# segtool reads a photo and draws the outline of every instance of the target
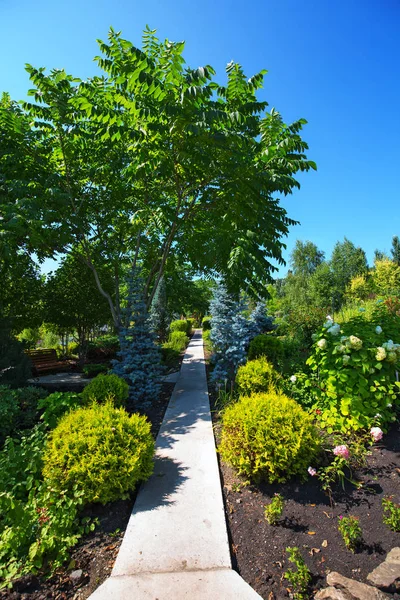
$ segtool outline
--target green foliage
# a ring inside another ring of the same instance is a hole
[[[283,392],[292,398],[306,410],[310,410],[316,404],[317,400],[315,389],[318,384],[318,380],[316,375],[304,373],[305,372],[297,372],[290,377],[285,379],[283,383]]]
[[[0,385],[0,445],[4,442],[7,436],[14,430],[19,410],[18,402],[17,401],[9,386],[4,385]]]
[[[341,535],[346,546],[351,552],[355,552],[362,540],[362,530],[358,518],[354,516],[350,515],[349,517],[345,517],[341,516],[338,517],[338,529]]]
[[[241,473],[249,478],[271,482],[283,482],[295,475],[305,478],[308,467],[317,456],[320,448],[319,436],[312,419],[295,401],[281,394],[272,392],[265,394],[255,394],[250,397],[243,397],[236,403],[229,406],[224,412],[221,442],[219,450],[223,459],[230,463]]]
[[[211,330],[211,323],[212,317],[210,316],[204,316],[202,320],[202,324],[203,334],[204,337],[204,332],[208,330]]]
[[[179,365],[180,351],[176,350],[168,345],[168,342],[161,347],[161,353],[163,364],[169,368],[177,367]]]
[[[312,578],[311,573],[304,561],[301,555],[299,548],[295,547],[289,547],[285,549],[289,556],[289,561],[295,565],[297,569],[295,572],[291,568],[283,575],[290,583],[293,587],[293,598],[296,600],[308,600],[310,596],[309,593],[309,587]]]
[[[292,309],[286,317],[287,329],[287,333],[292,337],[299,340],[304,347],[311,347],[313,341],[312,336],[326,317],[326,310],[322,308],[310,306],[299,306]],[[277,332],[280,333],[280,328]]]
[[[19,411],[17,416],[16,425],[17,429],[24,429],[32,427],[37,420],[38,412],[38,402],[49,394],[45,389],[34,386],[28,386],[11,391],[13,394],[19,407]]]
[[[374,269],[371,272],[372,285],[376,294],[384,297],[393,296],[398,297],[400,293],[400,266],[395,262],[388,260],[382,260],[380,261],[375,261]]]
[[[88,364],[83,367],[83,373],[85,377],[90,378],[91,378],[101,373],[106,373],[109,369],[109,367],[105,364]]]
[[[14,388],[25,385],[27,381],[31,376],[30,362],[24,351],[23,345],[11,334],[11,327],[9,322],[0,316],[0,385],[9,385]]]
[[[389,332],[390,323],[396,321],[387,315],[377,313],[372,320],[368,321],[362,316],[352,318],[347,323],[335,324],[329,319],[318,332],[312,353],[307,362],[313,373],[318,376],[318,383],[314,389],[318,404],[321,410],[320,423],[330,433],[336,430],[344,432],[368,428],[377,421],[382,424],[389,423],[395,419],[392,405],[396,402],[396,391],[399,387],[396,381],[395,373],[400,361],[400,347],[389,340],[389,333],[394,333],[392,328]],[[386,319],[389,325],[386,329]]]
[[[382,500],[383,514],[383,523],[389,527],[392,531],[396,532],[400,532],[400,505],[393,502],[392,498],[383,498]]]
[[[110,402],[100,406],[95,404],[86,408],[80,408],[64,416],[50,435],[43,459],[44,463],[43,474],[45,481],[51,486],[59,490],[66,489],[71,490],[75,485],[83,494],[82,498],[86,503],[97,502],[104,504],[111,501],[126,498],[139,482],[147,479],[153,471],[154,442],[150,430],[150,424],[145,417],[138,414],[128,415],[123,408],[115,408]]]
[[[366,273],[368,269],[368,265],[365,253],[363,249],[354,245],[350,240],[344,238],[343,242],[337,242],[334,247],[332,254],[330,263],[334,278],[335,309],[339,307],[343,295],[352,278]]]
[[[283,356],[283,345],[281,340],[276,336],[269,334],[262,334],[253,338],[250,343],[248,353],[248,359],[251,360],[264,356],[276,367]]]
[[[55,392],[41,399],[38,404],[38,409],[42,411],[41,420],[51,429],[55,428],[60,418],[67,412],[76,408],[82,404],[82,398],[81,394],[70,392]]]
[[[303,242],[300,240],[296,240],[295,246],[291,253],[290,260],[294,275],[303,275],[307,276],[313,274],[324,259],[324,252],[319,250],[315,244],[309,241]]]
[[[171,335],[174,332],[182,332],[186,334],[188,333],[188,324],[187,320],[176,320],[171,322],[169,327]]]
[[[68,557],[68,551],[84,533],[94,528],[94,524],[89,524],[89,518],[79,521],[78,512],[82,504],[82,495],[74,490],[69,497],[64,491],[60,493],[48,488],[41,480],[42,456],[46,441],[46,429],[44,425],[39,425],[17,438],[8,438],[3,451],[0,452],[0,508],[2,517],[0,521],[0,577],[4,588],[11,580],[24,574],[47,570],[52,571],[61,565]]]
[[[106,334],[95,339],[95,341],[90,343],[88,349],[88,358],[113,358],[116,354],[119,348],[119,344],[118,335]]]
[[[260,358],[248,361],[245,365],[240,366],[237,372],[235,381],[238,392],[241,395],[249,396],[254,393],[269,392],[267,391],[279,390],[282,386],[282,378],[265,356],[261,356]]]
[[[86,405],[93,401],[99,403],[103,403],[111,398],[113,401],[115,406],[124,406],[128,400],[129,394],[129,387],[126,381],[114,374],[106,375],[100,374],[93,379],[84,389],[81,394],[82,398],[82,403]]]
[[[169,337],[168,342],[164,343],[162,347],[171,349],[180,353],[185,349],[189,341],[189,339],[186,334],[182,331],[175,330],[170,333]]]
[[[209,329],[205,331],[203,329],[203,333],[202,335],[204,346],[207,351],[211,353],[213,352],[213,346],[210,337],[211,333],[211,329]]]
[[[24,328],[21,332],[16,338],[23,344],[24,348],[29,349],[35,349],[40,337],[39,328]]]
[[[265,505],[264,510],[264,515],[266,519],[270,525],[276,525],[279,521],[283,513],[285,505],[284,497],[280,494],[275,494],[269,504]]]

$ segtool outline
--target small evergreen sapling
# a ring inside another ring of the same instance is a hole
[[[148,403],[158,397],[160,390],[159,378],[161,373],[160,354],[154,340],[154,335],[151,331],[149,317],[143,295],[143,283],[136,270],[131,275],[128,281],[128,300],[125,312],[125,324],[119,331],[120,350],[117,354],[120,360],[112,361],[114,373],[128,382],[129,386],[129,399],[133,404]]]
[[[267,311],[266,307],[265,302],[259,301],[256,305],[250,316],[251,338],[264,333],[272,331],[277,327],[273,325],[274,318],[267,315]]]

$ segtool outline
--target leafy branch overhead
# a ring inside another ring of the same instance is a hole
[[[286,126],[277,110],[266,112],[267,102],[256,99],[267,71],[261,72],[248,79],[238,63],[227,64],[227,83],[224,87],[216,82],[214,69],[209,65],[193,69],[186,66],[183,56],[184,42],[158,41],[153,30],[146,28],[140,50],[111,28],[107,42],[99,41],[101,55],[95,58],[102,73],[83,82],[61,70],[47,71],[26,65],[33,85],[29,93],[33,102],[25,102],[22,110],[5,99],[1,102],[0,132],[9,145],[17,130],[18,161],[19,185],[1,187],[1,228],[5,231],[18,229],[18,244],[27,244],[43,258],[78,247],[95,276],[97,285],[108,302],[116,325],[120,325],[120,305],[103,287],[91,254],[99,254],[112,266],[117,286],[122,263],[142,267],[149,306],[170,255],[204,273],[221,273],[232,290],[245,285],[255,295],[263,293],[274,268],[271,261],[282,263],[282,238],[295,222],[288,217],[277,196],[289,194],[299,185],[295,174],[317,168],[306,156],[307,145],[300,136],[305,119]],[[1,181],[9,179],[9,155],[0,153]],[[33,152],[35,169],[26,169]]]

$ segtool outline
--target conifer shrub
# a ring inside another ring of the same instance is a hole
[[[282,341],[276,336],[265,334],[261,334],[253,338],[250,343],[248,353],[248,359],[251,360],[264,356],[276,367],[279,363],[283,356],[284,352]]]
[[[202,323],[203,335],[205,331],[211,330],[211,321],[212,317],[210,316],[204,316],[202,320]]]
[[[155,445],[150,428],[150,424],[146,417],[138,414],[129,415],[124,409],[114,407],[112,403],[108,402],[102,405],[95,404],[72,411],[61,419],[56,428],[50,433],[43,457],[43,476],[46,483],[56,490],[71,490],[76,487],[81,493],[85,503],[97,502],[103,504],[120,499],[125,499],[140,481],[145,481],[152,474]]]
[[[129,392],[129,388],[128,383],[121,378],[114,374],[107,375],[101,374],[93,379],[84,389],[82,392],[82,401],[84,405],[86,405],[94,401],[98,403],[103,403],[111,397],[115,406],[124,406],[128,400]]]
[[[313,463],[320,450],[320,442],[317,429],[313,424],[312,417],[308,414],[293,400],[278,392],[268,392],[240,398],[238,402],[228,406],[223,414],[221,443],[219,448],[222,458],[233,466],[241,474],[255,481],[265,480],[270,483],[283,482],[295,475],[306,478],[308,466]]]
[[[170,323],[170,327],[169,327],[171,335],[174,332],[183,332],[186,336],[188,329],[188,324],[187,320],[175,320]]]
[[[276,371],[270,362],[263,356],[257,359],[249,361],[238,369],[236,376],[236,386],[240,395],[249,396],[255,393],[267,392],[271,389],[280,389],[282,385],[282,376]]]

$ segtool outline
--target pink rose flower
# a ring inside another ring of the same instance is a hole
[[[308,473],[312,476],[316,476],[317,474],[317,473],[316,469],[310,466],[309,468],[308,466]]]
[[[336,456],[340,456],[346,459],[348,459],[350,455],[349,451],[346,445],[338,445],[340,446],[336,446],[333,450],[333,452]]]
[[[378,427],[372,427],[370,431],[370,433],[372,437],[374,442],[377,442],[381,440],[383,436],[383,431]]]

